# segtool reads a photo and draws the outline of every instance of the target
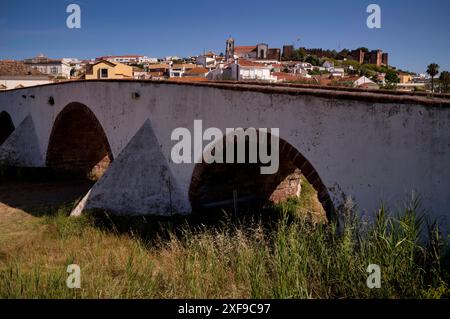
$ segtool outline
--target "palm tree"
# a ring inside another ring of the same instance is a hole
[[[428,65],[427,70],[426,72],[431,76],[432,82],[432,91],[434,94],[434,78],[439,72],[439,65],[435,63],[430,63],[432,64]]]

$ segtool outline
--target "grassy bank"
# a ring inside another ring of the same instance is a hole
[[[447,246],[437,232],[432,232],[429,240],[421,242],[419,233],[425,226],[417,215],[417,206],[406,207],[399,218],[390,217],[382,207],[374,224],[367,224],[357,220],[350,211],[345,214],[345,226],[339,228],[332,224],[327,226],[313,223],[303,214],[297,216],[294,212],[305,208],[292,200],[274,209],[280,218],[275,224],[225,222],[214,226],[191,225],[182,220],[175,224],[169,220],[158,226],[165,231],[155,233],[151,240],[144,239],[138,231],[134,233],[132,228],[125,232],[112,227],[99,226],[99,220],[91,216],[69,219],[70,204],[42,217],[36,217],[26,222],[27,232],[13,237],[4,232],[0,239],[0,298],[9,298],[205,298],[405,298],[409,297],[428,298],[449,297],[449,274]],[[82,288],[73,290],[66,288],[66,266],[73,263],[80,265]],[[373,263],[380,265],[382,277],[381,289],[367,289],[367,266]]]

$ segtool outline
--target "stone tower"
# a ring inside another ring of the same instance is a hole
[[[226,45],[225,56],[226,62],[230,62],[229,61],[234,59],[234,39],[230,37],[226,40]]]

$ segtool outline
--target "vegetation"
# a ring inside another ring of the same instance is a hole
[[[308,55],[304,60],[305,62],[309,63],[314,66],[319,66],[321,65],[321,61],[317,56],[313,55]]]
[[[432,64],[428,65],[426,73],[427,72],[431,77],[431,85],[432,91],[434,94],[434,80],[435,76],[439,73],[439,65],[435,63],[430,63]]]
[[[346,87],[353,88],[354,86],[354,82],[350,80],[351,81],[334,80],[328,85],[332,86],[341,87]]]
[[[386,85],[385,83],[384,88],[389,89],[394,89],[396,86],[400,81],[400,80],[396,72],[392,70],[388,70],[386,73],[385,79]]]
[[[450,93],[450,72],[446,71],[442,71],[439,77],[439,80],[441,93]]]
[[[375,223],[371,224],[357,218],[350,202],[342,207],[340,227],[335,222],[325,225],[310,216],[319,209],[313,188],[303,179],[301,198],[289,200],[273,208],[273,213],[279,218],[270,224],[259,220],[232,222],[227,217],[218,224],[195,223],[187,219],[177,218],[161,221],[140,217],[126,223],[106,214],[93,214],[75,218],[68,217],[72,204],[50,209],[41,218],[18,212],[0,218],[0,298],[249,298],[439,298],[450,297],[449,285],[448,246],[440,235],[437,227],[431,227],[427,241],[421,239],[425,224],[419,213],[417,201],[405,207],[401,215],[394,217],[382,206],[377,215]],[[74,263],[81,266],[81,289],[69,289],[65,286],[67,265]],[[366,285],[368,264],[380,264],[382,277],[381,289],[368,289]]]
[[[322,71],[315,69],[308,71],[308,74],[311,75],[318,75],[329,74],[329,72],[327,71]]]

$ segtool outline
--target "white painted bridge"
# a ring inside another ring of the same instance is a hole
[[[210,197],[218,200],[217,194],[206,194],[218,183],[230,176],[226,169],[212,170],[205,164],[175,164],[170,159],[171,150],[175,142],[171,140],[171,132],[178,127],[193,129],[194,120],[202,119],[204,127],[216,127],[222,130],[232,127],[278,128],[281,140],[280,155],[285,175],[293,168],[299,168],[318,192],[319,199],[329,214],[341,203],[343,196],[353,197],[361,213],[373,213],[382,201],[393,207],[402,204],[413,191],[420,195],[423,207],[431,218],[438,219],[448,228],[450,216],[450,100],[442,97],[429,98],[425,96],[301,86],[275,86],[244,83],[182,83],[139,81],[78,81],[0,92],[0,161],[4,165],[24,167],[47,167],[58,170],[70,170],[99,178],[74,213],[91,208],[107,209],[118,214],[156,214],[189,213],[194,206]],[[248,178],[263,188],[283,178],[259,179],[249,175],[237,181],[243,188]]]

